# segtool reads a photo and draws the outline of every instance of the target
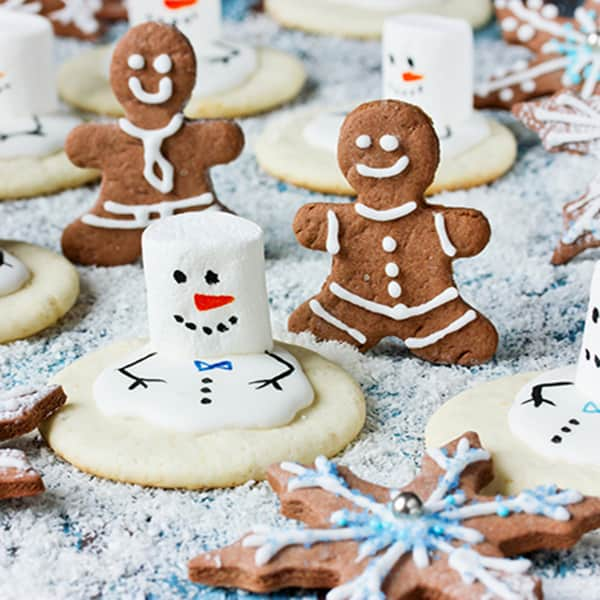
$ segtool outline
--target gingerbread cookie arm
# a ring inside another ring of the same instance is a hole
[[[200,147],[205,148],[205,152],[199,155],[199,159],[204,167],[208,167],[215,165],[226,164],[236,159],[241,153],[244,147],[245,140],[243,132],[240,126],[235,122],[224,120],[216,120],[212,121],[206,121],[188,124],[194,129],[199,139]]]
[[[65,144],[65,151],[70,160],[77,166],[83,168],[92,168],[101,169],[103,165],[103,151],[110,152],[110,140],[118,131],[118,127],[114,125],[107,125],[91,123],[86,123],[78,126],[70,132]]]
[[[345,207],[341,205],[326,203],[316,203],[303,206],[297,213],[292,226],[297,239],[301,245],[311,250],[326,251],[333,255],[340,251],[339,243],[340,229],[340,213]]]
[[[537,490],[522,492],[515,500],[523,499],[523,505],[536,514],[521,513],[512,515],[509,525],[503,517],[495,516],[465,520],[465,527],[475,527],[481,531],[489,542],[501,549],[505,556],[516,556],[543,549],[548,550],[561,550],[573,547],[586,533],[600,528],[600,498],[587,498],[577,501],[582,498],[577,492],[556,490],[556,494],[572,498],[574,502],[567,507],[546,505],[542,506],[536,496]],[[478,497],[475,501],[490,502],[490,497]],[[547,517],[554,513],[553,519]]]
[[[488,220],[480,211],[469,209],[444,209],[438,211],[434,209],[434,223],[440,243],[445,254],[452,259],[476,256],[487,246],[491,236],[491,228]]]
[[[269,593],[289,588],[300,587],[306,589],[324,589],[333,588],[350,580],[359,574],[362,566],[356,559],[358,545],[354,542],[343,542],[336,544],[335,548],[326,544],[316,544],[309,548],[303,542],[294,545],[289,533],[283,532],[280,540],[273,536],[273,531],[257,529],[235,544],[227,548],[200,555],[189,562],[188,569],[190,579],[195,582],[216,587],[240,588],[256,593]]]

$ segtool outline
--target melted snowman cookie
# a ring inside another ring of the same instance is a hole
[[[0,297],[7,296],[19,290],[29,281],[31,274],[28,268],[17,258],[8,253],[7,251],[0,248]]]

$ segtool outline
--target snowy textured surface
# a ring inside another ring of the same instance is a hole
[[[487,214],[493,225],[493,241],[483,255],[456,266],[463,294],[496,322],[501,334],[501,345],[494,363],[475,369],[435,367],[409,357],[396,342],[383,343],[376,351],[361,357],[349,349],[326,345],[319,350],[346,366],[360,381],[368,397],[369,413],[365,432],[341,459],[363,476],[387,485],[400,485],[410,477],[422,454],[424,427],[431,413],[448,398],[476,383],[525,370],[556,367],[576,360],[586,311],[588,289],[596,255],[590,253],[566,267],[553,268],[548,261],[561,229],[560,206],[582,192],[597,167],[593,159],[545,153],[532,137],[521,130],[522,151],[518,165],[507,177],[490,187],[442,196],[437,200],[477,207]],[[27,451],[34,466],[42,472],[49,492],[40,498],[3,503],[0,509],[0,598],[8,600],[30,598],[235,598],[238,594],[205,589],[186,581],[186,561],[196,554],[236,540],[255,523],[274,524],[277,518],[277,500],[266,484],[251,484],[232,490],[198,493],[149,490],[97,480],[81,473],[53,456],[34,434],[13,444]],[[140,265],[111,269],[81,269],[82,295],[76,307],[58,326],[37,337],[0,348],[0,374],[3,387],[43,381],[80,356],[112,340],[146,333],[144,287]],[[285,338],[284,325],[290,312],[320,286],[328,269],[328,257],[299,248],[290,227],[295,212],[304,202],[325,199],[275,182],[258,170],[251,151],[254,139],[273,115],[243,121],[249,145],[241,161],[213,172],[219,197],[237,212],[258,222],[266,230],[269,288],[276,331]],[[344,102],[380,93],[379,44],[312,37],[280,30],[264,16],[248,22],[228,26],[231,37],[243,36],[293,52],[304,60],[312,79],[297,105]],[[30,241],[58,250],[61,229],[93,203],[95,189],[83,189],[45,198],[0,204],[0,237]],[[583,600],[597,598],[600,587],[600,534],[591,534],[572,552],[535,555],[536,572],[544,577],[546,597],[552,600]],[[481,74],[522,51],[506,50],[491,29],[478,39],[478,68]],[[62,55],[77,51],[76,43],[62,43]]]

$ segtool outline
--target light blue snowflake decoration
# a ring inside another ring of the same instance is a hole
[[[582,7],[577,8],[572,18],[561,17],[557,5],[539,0],[496,0],[498,19],[504,35],[508,41],[525,45],[537,54],[531,61],[521,60],[508,69],[501,69],[489,80],[477,88],[478,106],[495,106],[509,108],[516,103],[556,92],[563,88],[578,88],[582,97],[586,100],[593,95],[600,80],[600,5],[594,0],[587,0]]]
[[[540,597],[540,582],[527,574],[530,561],[505,557],[500,548],[513,547],[510,542],[516,540],[523,552],[562,547],[574,543],[582,533],[583,517],[587,530],[590,513],[600,526],[600,500],[587,499],[575,491],[561,491],[551,484],[511,497],[477,497],[477,491],[492,480],[491,456],[481,447],[476,434],[467,434],[445,448],[430,451],[420,476],[404,490],[397,492],[367,483],[322,457],[317,459],[313,469],[285,462],[269,473],[269,481],[282,500],[282,511],[285,515],[305,521],[307,527],[280,528],[257,527],[240,542],[226,549],[199,556],[190,563],[190,578],[204,584],[243,588],[258,592],[267,592],[288,587],[332,588],[326,600],[378,600],[409,597],[416,589],[440,592],[439,585],[452,585],[447,597],[463,600],[474,598],[517,600]],[[549,523],[555,523],[556,535],[547,536]]]

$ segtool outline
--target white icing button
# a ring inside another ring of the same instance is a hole
[[[388,286],[388,291],[389,295],[393,298],[397,298],[400,297],[401,293],[402,293],[401,286],[396,282],[391,282]]]
[[[367,149],[371,147],[372,143],[371,137],[367,135],[360,135],[356,140],[356,146],[361,149]]]
[[[142,70],[145,66],[145,60],[143,56],[138,54],[132,54],[128,59],[128,66],[135,70]]]
[[[383,150],[387,152],[392,152],[398,149],[400,145],[400,143],[397,137],[392,135],[383,135],[380,140],[380,145]]]
[[[391,278],[399,277],[398,276],[400,271],[398,265],[395,263],[388,263],[385,268],[386,275]]]
[[[521,90],[526,93],[530,93],[534,92],[536,88],[536,84],[534,80],[530,80],[523,82],[520,87]]]
[[[390,236],[386,236],[383,240],[382,245],[384,251],[390,253],[394,252],[397,248],[397,242],[391,237]]]
[[[505,102],[508,102],[512,100],[514,96],[514,92],[509,88],[505,88],[507,89],[503,89],[500,93],[500,99]]]
[[[172,68],[172,61],[169,55],[165,54],[162,54],[155,59],[153,64],[154,68],[158,73],[162,74],[166,74],[170,72]]]
[[[548,4],[543,6],[541,13],[544,18],[549,19],[553,19],[559,16],[559,11],[557,6],[552,4]]]
[[[501,26],[504,31],[508,32],[512,32],[516,30],[518,26],[518,21],[513,17],[507,17],[502,21]]]
[[[517,32],[518,39],[522,42],[527,42],[533,39],[535,35],[535,30],[532,26],[528,24],[523,24],[525,25],[520,26]]]

